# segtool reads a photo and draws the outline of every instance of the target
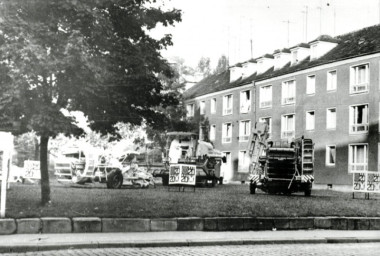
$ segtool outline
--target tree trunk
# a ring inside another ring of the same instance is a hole
[[[38,139],[36,136],[34,139],[34,148],[35,146],[34,153],[34,159],[32,160],[37,160],[41,157],[39,157],[40,151],[40,145],[38,141]]]
[[[48,145],[49,137],[45,135],[42,135],[40,139],[40,163],[41,183],[41,205],[45,205],[50,202],[50,186],[49,182],[48,161],[47,157],[48,153]]]

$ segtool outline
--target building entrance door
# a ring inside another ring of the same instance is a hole
[[[226,182],[231,181],[232,177],[233,177],[232,162],[231,156],[231,152],[223,152],[223,154],[226,158],[226,163],[222,163],[221,170],[222,174],[224,178],[223,177],[223,182]]]

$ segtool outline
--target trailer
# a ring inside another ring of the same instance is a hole
[[[253,131],[250,140],[250,148],[249,152],[251,160],[250,163],[250,193],[255,195],[256,189],[260,189],[265,192],[271,194],[282,194],[289,195],[298,192],[304,192],[305,196],[310,196],[314,179],[314,174],[313,170],[314,164],[314,146],[312,140],[303,137],[287,141],[268,141],[268,133],[266,125],[259,124]]]

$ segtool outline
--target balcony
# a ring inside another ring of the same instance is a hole
[[[227,108],[229,109],[223,109],[223,115],[228,115],[232,114],[232,108]]]
[[[353,133],[367,133],[369,128],[369,125],[367,124],[353,124],[352,126],[351,124],[350,132]]]
[[[368,92],[369,83],[360,83],[362,84],[351,85],[350,89],[350,93],[357,93]]]
[[[239,136],[238,138],[240,143],[241,142],[247,142],[249,139],[249,135],[242,135],[244,136]]]
[[[232,139],[231,137],[226,137],[222,138],[222,143],[231,143]]]
[[[295,131],[282,131],[281,136],[281,138],[285,139],[286,138],[294,138],[295,136]]]
[[[287,97],[289,98],[284,98],[282,99],[282,103],[283,105],[287,104],[291,104],[295,103],[295,97]]]
[[[260,108],[267,108],[272,107],[272,101],[263,101],[265,102],[260,102]]]

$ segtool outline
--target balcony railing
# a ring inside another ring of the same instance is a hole
[[[263,108],[271,107],[272,105],[272,101],[265,101],[260,103],[260,107]]]
[[[226,137],[222,138],[222,143],[231,143],[232,139],[231,137]]]
[[[295,97],[290,97],[286,98],[283,98],[283,102],[281,103],[286,104],[290,104],[295,103]]]
[[[245,135],[237,137],[239,138],[239,142],[245,142],[249,140],[249,135]]]
[[[368,132],[369,126],[368,124],[353,124],[355,125],[351,125],[351,132],[354,133],[364,133]]]
[[[364,92],[368,91],[369,84],[367,83],[363,83],[359,84],[351,85],[350,91],[352,92],[350,93],[357,93]]]
[[[224,115],[227,115],[232,114],[232,108],[227,108],[229,109],[224,109],[223,112]]]
[[[349,169],[351,172],[355,172],[368,171],[368,164],[366,163],[352,163],[349,165]]]
[[[240,107],[240,112],[243,113],[247,113],[249,112],[251,108],[251,104],[250,103],[248,104],[248,103],[241,106]]]
[[[283,138],[294,138],[295,136],[295,131],[282,131],[281,136]]]

